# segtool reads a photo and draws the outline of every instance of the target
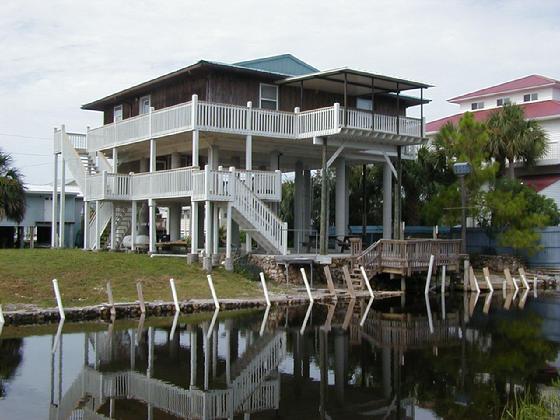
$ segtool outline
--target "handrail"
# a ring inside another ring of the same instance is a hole
[[[304,139],[312,137],[336,134],[343,127],[417,137],[421,136],[422,119],[403,116],[396,117],[353,108],[344,109],[337,104],[312,110],[300,111],[285,111],[222,103],[193,100],[156,110],[89,130],[86,148],[91,152],[129,143],[197,129],[234,134],[250,134],[293,139]]]

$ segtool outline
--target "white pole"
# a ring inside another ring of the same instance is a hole
[[[534,283],[533,292],[534,298],[538,297],[537,296],[537,276],[534,276],[533,285]]]
[[[529,289],[530,287],[527,280],[524,270],[520,268],[519,271],[520,277],[524,288]]]
[[[306,273],[304,268],[302,267],[300,270],[302,276],[310,302],[314,302],[313,296],[312,296],[309,284],[307,278]]]
[[[483,274],[490,292],[493,292],[494,290],[491,281],[488,268],[484,266],[483,270]]]
[[[427,294],[429,293],[430,285],[432,274],[434,259],[434,255],[432,255],[430,256],[428,273],[427,275],[425,287],[425,294]]]
[[[141,282],[137,282],[137,290],[138,296],[141,312],[143,315],[146,312],[144,299],[143,295],[142,286]]]
[[[2,307],[0,304],[0,325],[3,325],[5,322],[5,320],[2,309]]]
[[[363,266],[360,266],[360,269],[366,285],[368,289],[369,293],[372,298],[374,298],[374,294],[372,289],[367,275]]]
[[[259,335],[262,337],[264,333],[269,314],[270,308],[268,305],[265,311],[259,332]]]
[[[112,289],[110,281],[108,282],[107,283],[107,292],[110,309],[111,317],[115,317],[116,313],[115,307],[114,304]]]
[[[209,340],[213,334],[215,323],[216,322],[219,311],[219,307],[216,307],[206,336],[207,340]],[[209,343],[206,344],[209,345]]]
[[[170,340],[173,340],[177,324],[179,316],[179,312],[176,312],[173,320],[172,327],[172,328],[170,332]]]
[[[363,327],[370,309],[373,303],[374,299],[373,296],[369,301],[363,316],[360,322],[360,327]]]
[[[137,225],[137,202],[132,200],[131,207],[131,251],[135,251],[136,249]]]
[[[61,319],[65,319],[65,315],[64,310],[62,304],[61,297],[58,284],[57,279],[53,279],[52,281],[56,299],[59,312],[60,316]]]
[[[303,335],[310,316],[311,314],[312,308],[314,303],[313,300],[311,300],[308,307],[305,318],[300,330],[300,335]]]
[[[53,185],[52,202],[51,238],[51,247],[54,248],[58,247],[57,238],[57,233],[58,225],[57,227],[58,211],[58,207],[57,203],[58,199],[58,155],[56,152],[54,155],[54,162]]]
[[[479,293],[480,293],[480,289],[477,278],[476,277],[473,270],[472,266],[470,266],[469,271],[470,278],[476,292]]]
[[[271,305],[271,301],[270,303],[269,295],[265,279],[264,274],[263,272],[260,272],[259,277],[260,275],[261,282],[267,305],[269,308]]]
[[[172,277],[169,281],[170,283],[172,294],[173,299],[176,311],[176,313],[179,313],[180,312],[180,308],[177,296],[177,294],[174,280]]]
[[[219,302],[216,293],[213,283],[212,277],[211,275],[207,275],[208,283],[211,291],[212,297],[214,301],[215,307],[217,309],[219,309]]]
[[[441,279],[441,293],[444,294],[445,294],[446,273],[446,268],[445,264],[442,268]]]

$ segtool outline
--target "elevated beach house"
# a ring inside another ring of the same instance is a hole
[[[181,209],[190,207],[189,236],[189,260],[194,261],[201,257],[205,268],[224,260],[227,268],[231,268],[232,254],[239,242],[239,229],[246,232],[245,251],[279,255],[294,254],[288,246],[288,230],[294,230],[294,249],[303,249],[300,244],[309,240],[311,213],[311,171],[333,166],[336,170],[336,235],[342,239],[348,232],[348,167],[378,162],[384,166],[384,237],[390,239],[400,228],[400,199],[392,199],[394,187],[400,188],[401,159],[413,158],[414,146],[424,142],[423,91],[427,84],[346,68],[321,71],[288,54],[232,64],[203,61],[83,105],[82,109],[100,111],[103,115],[103,125],[81,134],[68,133],[63,126],[54,133],[54,180],[58,178],[59,160],[66,165],[84,193],[88,215],[85,219],[84,249],[120,248],[125,237],[130,235],[130,248],[136,249],[140,233],[146,234],[148,251],[155,254],[160,246],[156,234],[156,208],[168,208],[168,233],[171,243],[180,239]],[[278,216],[283,173],[295,173],[294,226],[289,226]],[[324,211],[321,226],[321,253],[328,253]],[[226,233],[225,247],[219,247],[218,226],[224,226]],[[62,237],[53,230],[52,247],[64,242]],[[417,117],[407,116],[407,109],[416,105]],[[53,215],[58,204],[54,193]],[[62,188],[65,175],[62,168]],[[411,91],[415,96],[402,94]]]

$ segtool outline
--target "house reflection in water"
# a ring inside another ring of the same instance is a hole
[[[403,391],[402,382],[406,352],[415,348],[436,347],[459,342],[459,315],[451,313],[444,319],[432,319],[432,334],[426,314],[414,315],[369,309],[368,302],[350,302],[334,305],[316,305],[312,312],[303,307],[275,308],[264,314],[257,312],[247,316],[202,322],[159,327],[151,326],[144,328],[142,319],[137,329],[120,329],[111,325],[107,331],[84,333],[83,348],[83,367],[63,394],[61,382],[64,358],[64,336],[60,337],[51,361],[51,419],[84,418],[98,419],[177,418],[209,419],[220,418],[352,418],[363,415],[375,418],[414,418],[415,400]]]

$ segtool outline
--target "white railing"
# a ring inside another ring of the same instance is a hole
[[[129,175],[131,188],[130,195],[130,199],[167,198],[183,197],[192,195],[193,187],[193,172],[197,171],[198,167],[187,167],[176,169]]]
[[[332,134],[334,134],[339,131],[340,127],[339,119],[338,104],[333,105],[335,106],[308,111],[304,111],[297,114],[297,130],[296,130],[298,138],[307,138]]]
[[[278,252],[284,255],[287,254],[287,223],[284,223],[275,213],[270,210],[266,204],[262,201],[242,182],[236,177],[231,177],[232,182],[230,187],[231,197],[234,207],[249,223],[255,229],[258,234],[263,236],[275,249]]]
[[[328,107],[300,112],[289,112],[263,109],[237,105],[206,102],[194,98],[192,101],[161,109],[89,130],[87,141],[83,138],[76,139],[76,145],[89,151],[95,151],[135,142],[196,129],[235,134],[249,134],[294,139],[302,139],[319,136],[332,135],[338,133],[343,125],[350,128],[419,137],[421,133],[422,120],[401,116],[397,125],[397,117],[378,114],[356,109],[348,109],[347,113],[338,104]]]
[[[232,133],[247,133],[247,115],[249,108],[243,106],[223,104],[200,101],[197,108],[197,127],[204,130],[211,131],[216,131]]]
[[[273,201],[281,201],[282,185],[281,171],[256,171],[236,170],[235,173],[238,178],[261,199]]]
[[[252,109],[251,114],[251,133],[258,135],[273,136],[285,138],[296,138],[295,126],[296,114],[292,112],[277,111],[264,109]]]
[[[86,174],[83,162],[70,140],[71,139],[70,135],[66,133],[62,130],[60,138],[61,151],[62,157],[70,170],[77,184],[81,191],[84,191],[86,187]]]
[[[95,210],[89,220],[88,227],[88,249],[96,249],[96,218],[99,218],[100,233],[102,233],[109,223],[112,215],[112,203],[101,201],[99,208],[100,210],[98,215]]]
[[[103,185],[104,176],[102,172],[98,174],[86,176],[86,180],[85,199],[91,201],[100,200],[104,199],[104,195],[105,189]]]

